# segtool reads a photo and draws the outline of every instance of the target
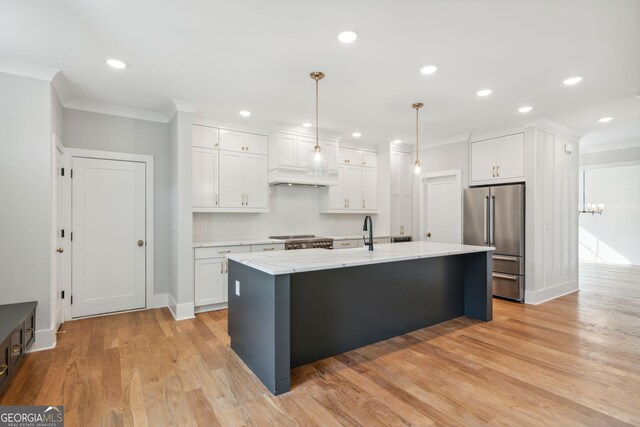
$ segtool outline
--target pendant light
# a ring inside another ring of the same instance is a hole
[[[418,131],[419,115],[419,109],[425,105],[422,103],[413,103],[412,106],[416,111],[416,159],[414,169],[414,173],[418,176],[421,172],[421,163],[419,159],[419,135]]]
[[[316,144],[314,148],[309,151],[307,161],[307,175],[318,176],[328,176],[328,170],[326,157],[322,151],[319,141],[319,124],[318,115],[319,81],[325,77],[325,74],[321,72],[311,72],[310,77],[315,80],[316,96],[316,102],[315,106],[316,114]]]

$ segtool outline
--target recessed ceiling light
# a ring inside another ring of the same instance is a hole
[[[127,67],[127,65],[126,63],[122,61],[117,59],[110,58],[106,60],[107,64],[116,69],[123,69]]]
[[[244,117],[249,117],[251,114],[251,112],[246,110],[243,110],[239,112],[240,115]]]
[[[576,76],[565,79],[563,82],[564,85],[566,85],[570,86],[575,85],[579,83],[583,80],[583,77],[581,76]]]
[[[526,113],[530,112],[533,108],[532,106],[524,106],[522,107],[521,107],[517,110],[521,113]]]
[[[420,71],[423,74],[428,75],[432,74],[436,72],[438,68],[434,65],[428,65],[421,68]]]
[[[307,128],[312,127],[312,123],[308,122],[304,122],[303,124],[302,122],[302,126]]]
[[[483,97],[489,96],[492,92],[492,90],[490,89],[481,89],[483,90],[479,90],[477,93],[478,96]]]
[[[354,132],[353,134],[352,132],[352,136],[357,138],[363,135],[361,134],[363,133],[358,132]]]
[[[607,123],[613,120],[613,117],[607,116],[608,117],[603,117],[598,119],[599,122],[603,123]]]
[[[400,139],[394,139],[392,142],[397,144],[402,143],[402,140]]]
[[[350,43],[354,42],[357,38],[357,34],[355,32],[351,31],[343,31],[345,32],[341,32],[338,36],[338,40],[342,42],[343,43]]]

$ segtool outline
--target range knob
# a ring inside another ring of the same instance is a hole
[[[301,247],[304,249],[308,247],[307,246],[304,242],[302,245],[301,243]]]

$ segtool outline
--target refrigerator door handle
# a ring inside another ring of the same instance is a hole
[[[487,230],[488,226],[488,214],[489,196],[485,196],[484,206],[483,235],[483,240],[484,244],[489,244],[488,237],[487,238],[488,232]]]
[[[506,256],[497,255],[493,255],[493,259],[496,260],[508,261],[515,262],[518,260],[516,257]]]
[[[489,224],[490,230],[489,237],[490,243],[488,244],[495,244],[495,196],[491,195],[490,213],[490,217]]]
[[[499,273],[492,272],[492,277],[494,277],[508,280],[515,281],[518,279],[518,276]]]

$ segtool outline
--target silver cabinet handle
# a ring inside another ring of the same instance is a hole
[[[218,193],[215,193],[215,205],[218,206],[219,202]]]
[[[517,260],[517,258],[516,257],[504,256],[498,255],[494,255],[493,258],[494,260],[498,260],[516,262]]]
[[[492,276],[498,278],[506,279],[508,280],[517,281],[517,276],[504,274],[500,273],[492,273]]]
[[[492,168],[492,177],[495,177],[496,175],[496,169],[494,165]]]
[[[272,247],[270,248],[263,248],[263,251],[273,251],[276,249]]]
[[[220,263],[221,265],[221,274],[224,273],[224,262],[222,259]]]
[[[232,251],[230,250],[227,250],[223,251],[218,251],[219,254],[229,253]]]
[[[248,206],[248,194],[245,194],[245,197],[246,201],[245,206]]]
[[[341,246],[348,246],[351,244],[347,242],[343,242],[342,241]]]
[[[366,207],[366,203],[364,198],[362,201],[362,208],[364,209]]]
[[[351,207],[350,206],[350,200],[351,199],[347,198],[347,208]]]
[[[498,178],[500,176],[499,169],[499,165],[497,165],[496,168],[496,174]]]
[[[344,208],[348,207],[347,206],[347,201],[345,200],[347,200],[345,197],[344,202]]]

